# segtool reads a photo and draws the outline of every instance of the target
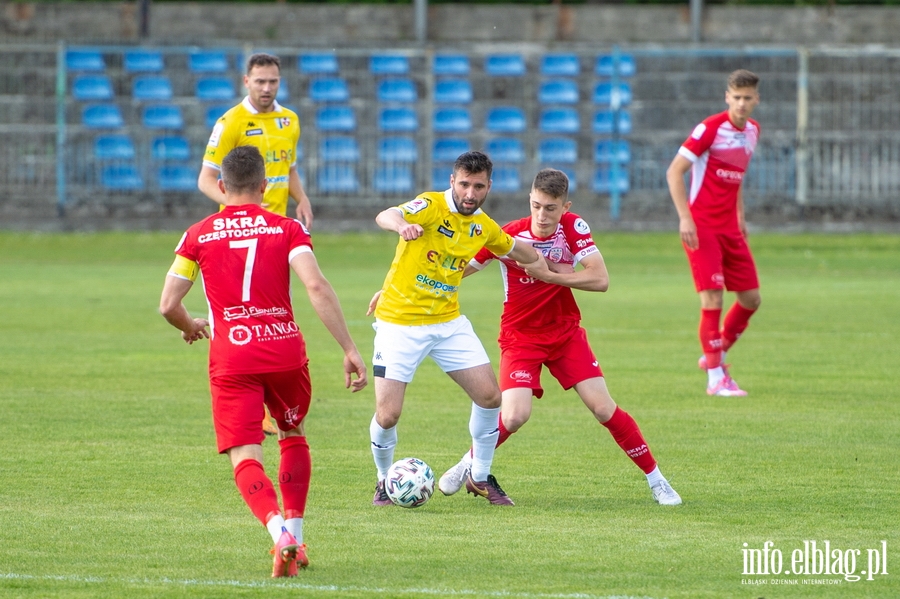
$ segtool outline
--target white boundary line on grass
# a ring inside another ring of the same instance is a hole
[[[62,575],[33,575],[13,573],[0,573],[0,579],[14,580],[49,581],[104,584],[109,583],[144,585],[162,585],[241,588],[279,588],[326,592],[348,592],[380,594],[390,593],[395,594],[448,596],[480,596],[533,599],[654,599],[646,596],[616,595],[597,595],[581,593],[540,593],[505,591],[487,591],[463,589],[413,588],[401,589],[391,589],[380,587],[370,587],[323,585],[315,585],[293,582],[268,580],[264,581],[212,580],[176,580],[163,577],[158,579],[142,578],[107,578],[90,576]]]

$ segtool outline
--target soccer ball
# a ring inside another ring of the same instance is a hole
[[[433,494],[435,481],[432,469],[422,460],[410,457],[397,461],[389,468],[385,482],[385,489],[388,496],[394,504],[406,508],[416,508],[426,503]]]

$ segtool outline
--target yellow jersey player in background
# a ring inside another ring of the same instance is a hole
[[[234,147],[251,145],[257,147],[265,160],[267,183],[262,206],[269,211],[286,216],[289,196],[297,202],[296,216],[307,228],[311,227],[313,216],[310,202],[304,190],[296,168],[296,151],[300,137],[300,123],[296,113],[280,105],[276,99],[280,83],[280,60],[276,56],[259,52],[249,57],[243,81],[248,93],[241,103],[232,108],[216,122],[208,142],[197,186],[203,194],[221,205],[225,202],[217,186],[222,160]]]
[[[262,205],[266,210],[287,217],[288,200],[290,196],[297,202],[296,217],[308,228],[312,226],[313,216],[310,202],[304,190],[296,168],[296,151],[300,137],[300,123],[296,113],[280,105],[276,99],[280,83],[280,61],[277,56],[257,52],[249,57],[243,81],[248,93],[244,99],[218,119],[209,138],[198,180],[198,187],[202,193],[220,205],[220,210],[225,208],[225,195],[219,188],[218,183],[222,160],[237,146],[256,146],[265,161],[267,183]],[[262,425],[265,434],[276,435],[277,431],[267,410]]]

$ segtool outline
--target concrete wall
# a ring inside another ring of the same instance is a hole
[[[341,5],[299,4],[227,4],[182,2],[152,4],[149,24],[150,42],[207,45],[236,40],[262,44],[331,47],[373,46],[415,44],[414,4],[396,5],[347,4]],[[430,5],[428,11],[428,42],[448,46],[479,42],[607,45],[615,43],[691,43],[688,2],[681,6],[583,5]],[[892,7],[856,6],[791,7],[707,6],[703,16],[702,41],[719,45],[746,44],[897,44],[900,27],[900,9]],[[45,42],[63,39],[73,42],[139,43],[141,18],[138,2],[107,3],[77,2],[63,3],[41,2],[31,3],[0,1],[0,42]]]

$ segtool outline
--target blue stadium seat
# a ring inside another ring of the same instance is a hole
[[[409,62],[407,57],[399,55],[372,55],[369,61],[369,72],[376,75],[404,75],[409,73]]]
[[[173,91],[171,83],[168,77],[164,76],[141,76],[135,78],[132,85],[132,95],[134,99],[142,101],[163,101],[170,100],[173,96]]]
[[[136,191],[144,189],[143,179],[136,166],[130,164],[120,165],[109,165],[103,169],[101,173],[101,184],[105,189],[120,191]]]
[[[351,166],[343,164],[327,164],[318,169],[317,183],[318,191],[325,193],[340,193],[349,194],[358,192],[359,186],[355,168]]]
[[[571,138],[546,138],[539,141],[538,149],[538,161],[542,163],[573,163],[577,161],[577,144],[575,140]]]
[[[348,106],[328,106],[319,109],[316,114],[316,126],[319,130],[326,131],[353,131],[356,127],[356,118],[354,110]]]
[[[414,177],[412,168],[404,165],[389,165],[376,167],[373,180],[373,189],[379,193],[409,193],[413,191],[414,185]]]
[[[470,103],[473,99],[473,92],[471,83],[467,80],[463,79],[440,79],[435,83],[434,101],[440,103],[456,103],[465,104]]]
[[[356,137],[342,136],[336,136],[334,137],[324,137],[320,140],[319,151],[319,156],[322,161],[327,162],[358,162],[360,157],[360,152],[358,143]]]
[[[603,111],[598,111],[595,115],[593,125],[593,132],[601,134],[613,134],[614,122],[613,111]],[[625,110],[618,112],[619,116],[618,121],[618,134],[628,135],[632,129],[632,124],[630,116]]]
[[[567,79],[556,79],[541,82],[538,91],[538,102],[546,104],[574,104],[578,102],[579,98],[578,86],[575,80]]]
[[[130,137],[126,135],[102,135],[95,138],[94,149],[94,157],[98,159],[109,159],[130,160],[135,158],[135,147]]]
[[[157,170],[157,183],[160,190],[167,191],[197,191],[197,186],[198,178],[196,169],[183,165],[162,165]]]
[[[322,53],[316,53],[314,54],[305,54],[301,55],[298,61],[298,69],[301,73],[308,74],[335,74],[339,72],[339,66],[336,54]]]
[[[159,72],[163,70],[164,66],[164,60],[161,52],[153,50],[129,50],[124,53],[123,65],[125,71],[129,73],[144,72]]]
[[[595,66],[595,74],[605,77],[610,77],[613,73],[614,56],[610,55],[602,55],[597,58]],[[634,75],[636,71],[635,61],[633,56],[626,54],[619,54],[618,75],[622,77],[630,77]]]
[[[86,127],[93,128],[118,128],[124,126],[124,120],[121,112],[118,106],[113,104],[98,104],[86,106],[83,110],[82,115],[82,122]]]
[[[592,99],[595,104],[612,105],[613,101],[613,88],[611,82],[600,82],[595,86]],[[631,87],[625,82],[619,82],[616,88],[618,96],[617,98],[618,106],[624,106],[631,103],[632,99]]]
[[[451,133],[462,133],[471,131],[472,127],[472,120],[469,111],[463,108],[445,108],[434,111],[433,128],[434,132]]]
[[[460,54],[439,54],[434,56],[432,70],[433,74],[439,76],[462,76],[469,75],[470,71],[470,65],[468,56]]]
[[[189,54],[188,64],[190,72],[199,73],[222,73],[227,72],[229,68],[227,56],[224,52],[218,51],[200,51]]]
[[[411,137],[401,136],[386,137],[379,140],[378,147],[378,160],[385,162],[416,162],[419,158],[415,139]]]
[[[223,77],[211,77],[196,80],[195,93],[197,98],[202,101],[224,101],[231,100],[236,96],[234,85],[230,79]]]
[[[233,106],[226,104],[219,104],[215,105],[212,105],[206,108],[205,115],[205,124],[208,129],[212,129],[215,125],[216,121],[226,113]]]
[[[517,167],[507,166],[494,167],[492,178],[491,190],[498,193],[510,193],[519,192],[521,185],[519,171]]]
[[[524,146],[521,140],[514,138],[500,137],[491,139],[487,143],[485,149],[489,157],[495,162],[523,162],[525,158],[525,153]]]
[[[618,176],[614,179],[611,170],[604,168],[598,168],[594,174],[592,185],[593,191],[597,193],[610,193],[613,189],[615,185],[620,193],[627,193],[630,189],[630,184],[627,170],[623,168],[618,169]]]
[[[615,142],[608,140],[606,141],[602,140],[596,142],[595,146],[594,159],[594,163],[610,163],[614,161],[622,164],[626,164],[630,162],[631,158],[630,144],[625,140],[619,140]]]
[[[470,145],[468,140],[463,138],[439,138],[434,141],[432,156],[432,160],[438,162],[444,161],[451,162],[455,161],[461,154],[470,151]]]
[[[414,109],[402,107],[403,108],[384,108],[378,111],[378,128],[383,131],[407,131],[412,132],[418,130],[418,119]]]
[[[114,96],[112,85],[109,77],[102,75],[82,75],[75,78],[72,84],[72,95],[77,100],[88,101],[111,100]]]
[[[432,167],[432,178],[431,187],[435,190],[447,190],[450,186],[449,180],[453,169],[452,163],[447,165],[443,165]]]
[[[190,148],[188,140],[181,136],[163,136],[154,138],[151,142],[151,155],[154,160],[180,160],[185,161],[190,159]]]
[[[376,92],[376,97],[379,102],[415,102],[418,98],[416,88],[414,83],[411,79],[403,78],[392,78],[379,81]]]
[[[574,54],[549,54],[542,57],[541,62],[540,71],[542,75],[553,76],[577,76],[580,72],[580,64],[578,56]]]
[[[146,106],[142,112],[142,122],[143,126],[151,129],[168,129],[179,130],[184,127],[184,121],[181,108],[175,105],[161,104]]]
[[[495,55],[490,55],[485,58],[485,71],[488,76],[525,76],[526,68],[523,56],[516,54],[497,54]]]
[[[342,78],[319,78],[311,80],[309,90],[310,99],[317,102],[344,102],[350,99],[349,90],[346,81]]]
[[[519,133],[525,131],[526,127],[526,119],[524,111],[521,108],[509,106],[502,106],[490,109],[486,118],[486,126],[488,130],[493,132],[514,133]]]
[[[290,96],[288,87],[286,82],[283,78],[280,83],[278,91],[276,95],[276,99],[281,105],[288,101]]]
[[[104,59],[100,51],[94,50],[81,49],[79,50],[68,50],[66,53],[65,62],[67,70],[74,71],[104,71],[106,67]]]
[[[542,111],[539,121],[539,128],[542,132],[551,133],[578,133],[580,130],[580,120],[577,110],[570,108],[559,108],[555,109],[549,109]]]

